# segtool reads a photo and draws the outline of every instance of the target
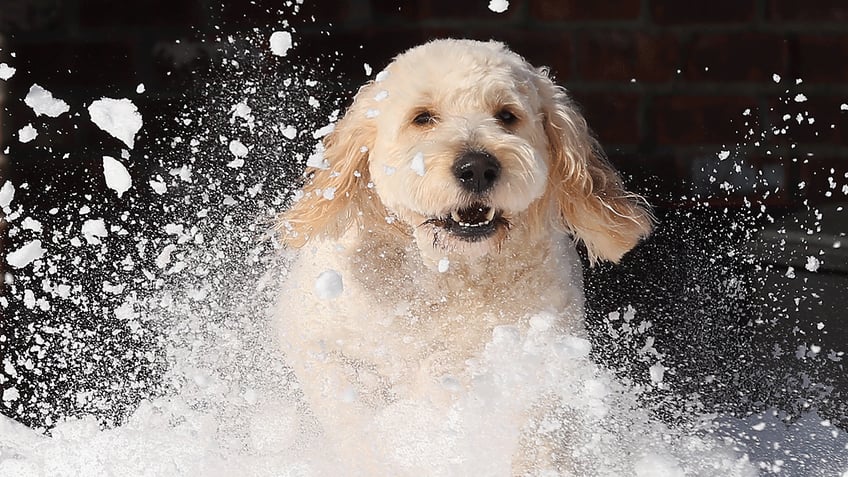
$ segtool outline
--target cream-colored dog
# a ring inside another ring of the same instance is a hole
[[[279,221],[285,245],[301,249],[290,272],[279,310],[279,325],[286,352],[312,409],[337,446],[336,452],[350,465],[350,475],[396,475],[400,470],[386,466],[382,450],[393,443],[377,442],[370,432],[384,410],[400,402],[420,401],[435,406],[450,406],[470,385],[469,363],[492,338],[493,329],[502,325],[526,326],[532,312],[552,312],[559,318],[551,333],[583,333],[582,276],[574,242],[582,241],[591,261],[617,261],[651,230],[651,214],[638,196],[626,192],[566,91],[552,82],[545,69],[537,69],[499,43],[449,39],[433,41],[403,53],[358,92],[352,105],[323,141],[323,158],[314,156],[302,193]],[[528,453],[514,459],[526,466]]]

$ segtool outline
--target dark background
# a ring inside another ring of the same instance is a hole
[[[841,362],[793,359],[797,344],[823,343],[829,349],[844,349],[848,334],[845,317],[848,265],[827,240],[846,236],[843,185],[848,185],[848,112],[839,108],[848,101],[848,3],[841,0],[719,0],[688,2],[676,0],[537,0],[512,0],[506,13],[496,15],[487,8],[488,1],[424,0],[405,2],[390,0],[306,1],[297,14],[281,0],[137,0],[0,0],[1,60],[18,69],[7,83],[0,122],[0,153],[10,147],[1,172],[16,185],[27,183],[30,193],[15,195],[24,207],[107,189],[98,171],[100,156],[85,151],[116,143],[84,118],[67,115],[43,124],[21,100],[36,82],[80,111],[97,96],[131,97],[146,119],[136,151],[170,134],[165,118],[173,117],[175,104],[185,104],[216,64],[227,57],[228,36],[267,35],[276,30],[292,30],[295,44],[286,60],[315,69],[342,106],[366,77],[363,62],[378,71],[399,51],[436,37],[499,39],[536,65],[549,65],[558,82],[569,88],[616,167],[622,171],[629,186],[655,204],[660,222],[656,235],[618,267],[603,266],[587,272],[590,320],[597,357],[625,373],[641,366],[633,351],[642,343],[615,343],[601,327],[605,314],[630,303],[649,316],[676,372],[668,380],[703,397],[706,404],[750,411],[773,405],[799,409],[824,387],[836,390],[814,403],[837,423],[846,423],[845,371]],[[38,139],[27,145],[18,144],[16,132],[29,122],[39,129]],[[26,321],[7,316],[2,329],[20,341]],[[823,266],[815,273],[804,271],[804,257],[825,251]],[[815,231],[806,239],[783,245],[789,230]],[[19,411],[16,417],[33,425],[43,425],[42,414]],[[775,342],[791,352],[785,359],[772,356]],[[798,387],[800,368],[814,383]],[[796,269],[797,281],[784,276],[789,265]],[[73,160],[64,160],[55,151],[73,151]],[[134,97],[137,84],[143,83],[148,93]],[[258,71],[279,67],[271,58]],[[729,162],[716,157],[723,150],[731,153]],[[825,334],[816,330],[819,321],[827,324]]]

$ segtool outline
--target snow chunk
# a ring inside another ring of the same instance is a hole
[[[166,267],[171,261],[171,254],[176,250],[176,246],[173,244],[167,244],[163,249],[157,257],[155,261],[158,268],[162,269]]]
[[[143,94],[146,90],[146,88],[144,84],[143,83],[139,83],[136,88],[136,93],[139,94]]]
[[[662,382],[663,380],[666,368],[662,364],[658,363],[649,368],[650,378],[653,383],[658,384]]]
[[[327,135],[332,132],[335,128],[335,124],[331,123],[314,131],[312,135],[314,139],[318,139],[323,137]]]
[[[446,273],[449,268],[450,262],[448,258],[444,257],[439,260],[438,265],[438,271],[441,273]]]
[[[327,200],[333,200],[335,196],[336,187],[328,187],[322,190],[322,197]]]
[[[11,181],[6,181],[0,190],[0,207],[5,208],[9,206],[14,198],[15,188]]]
[[[158,194],[162,194],[166,193],[167,189],[167,186],[165,182],[158,181],[154,180],[150,180],[149,183],[150,187]]]
[[[372,68],[368,63],[364,63],[363,65],[365,73],[366,76],[370,76],[372,72]]]
[[[31,141],[37,137],[38,133],[36,129],[31,124],[27,124],[27,125],[21,128],[18,132],[19,141],[22,143],[27,143]]]
[[[796,95],[794,99],[795,102],[803,102],[807,101],[807,97],[803,94],[800,93]]]
[[[498,13],[502,13],[507,10],[509,6],[509,2],[506,0],[490,0],[488,7],[492,12]]]
[[[773,74],[772,78],[775,83],[779,83],[781,79],[781,76],[777,74]]]
[[[282,130],[282,135],[286,138],[290,140],[294,139],[296,136],[298,131],[297,130],[294,126],[288,125]]]
[[[386,70],[381,70],[375,77],[375,82],[381,82],[385,80],[389,76],[389,72]]]
[[[723,150],[718,153],[718,158],[721,160],[725,160],[729,157],[730,153],[730,151]]]
[[[14,386],[3,391],[2,397],[2,401],[7,403],[9,402],[18,400],[20,396],[18,391]]]
[[[425,176],[425,171],[424,156],[422,152],[417,152],[414,156],[410,164],[410,168],[420,176]]]
[[[288,51],[292,46],[292,37],[290,33],[285,31],[276,31],[270,35],[270,47],[273,54],[277,56],[286,56]]]
[[[104,98],[93,102],[88,109],[91,119],[99,128],[125,143],[131,150],[134,146],[134,138],[143,125],[142,117],[134,103],[126,98],[118,99]]]
[[[249,151],[247,147],[242,143],[238,140],[232,140],[229,144],[229,150],[235,157],[239,158],[243,158],[247,156]]]
[[[103,156],[103,170],[107,186],[116,191],[119,198],[132,186],[132,180],[131,176],[123,164],[119,161],[109,156]]]
[[[321,299],[326,300],[331,300],[340,296],[343,291],[343,284],[341,275],[336,270],[327,270],[319,274],[315,282],[314,289],[315,294]]]
[[[15,74],[16,70],[15,68],[9,66],[5,63],[0,63],[0,79],[7,80],[11,78]]]
[[[848,111],[848,103],[842,103],[840,106],[840,110],[843,111]]]
[[[807,270],[811,272],[815,272],[819,269],[820,265],[820,260],[817,258],[813,256],[808,256],[807,261],[805,266],[806,270]]]
[[[105,223],[103,219],[90,219],[83,223],[81,231],[87,243],[91,245],[101,244],[100,238],[108,237],[108,234]]]
[[[39,240],[33,240],[16,250],[7,254],[6,260],[9,265],[15,268],[22,268],[34,261],[41,258],[46,250],[42,246],[42,242]]]
[[[68,104],[62,100],[53,97],[52,93],[46,90],[37,84],[33,84],[24,100],[25,104],[31,108],[35,112],[37,116],[44,115],[51,117],[57,117],[66,112],[70,109]]]

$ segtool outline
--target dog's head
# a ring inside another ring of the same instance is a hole
[[[400,54],[382,73],[359,90],[351,107],[323,142],[323,166],[309,169],[302,195],[282,217],[281,225],[287,244],[298,247],[319,236],[337,237],[354,225],[364,232],[382,229],[406,236],[414,235],[422,252],[448,252],[474,256],[498,251],[514,233],[531,240],[554,229],[566,230],[586,245],[591,260],[617,260],[651,230],[651,215],[639,197],[625,191],[616,172],[607,163],[599,147],[565,90],[553,84],[545,69],[537,69],[499,43],[464,40],[437,40]]]

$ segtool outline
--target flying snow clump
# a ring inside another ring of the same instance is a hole
[[[20,129],[18,132],[19,141],[22,143],[27,143],[31,141],[37,137],[38,133],[36,129],[31,124],[27,124],[27,125]]]
[[[88,109],[92,121],[101,129],[123,142],[132,150],[135,137],[143,124],[142,117],[134,103],[128,99],[102,98],[93,102]]]
[[[270,47],[273,54],[277,56],[286,56],[289,50],[292,46],[292,37],[290,33],[285,31],[276,31],[270,35]]]
[[[490,0],[488,7],[492,12],[498,13],[502,13],[507,10],[509,6],[509,2],[506,0]]]
[[[0,207],[5,208],[9,206],[14,198],[15,188],[11,181],[6,181],[0,189]]]
[[[7,80],[11,78],[15,74],[16,70],[15,68],[11,67],[5,63],[0,63],[0,79]]]
[[[341,275],[336,270],[326,270],[317,277],[314,288],[315,293],[320,299],[327,300],[331,300],[340,296],[343,291],[343,284]]]
[[[44,115],[51,117],[57,117],[66,112],[70,109],[69,105],[62,100],[54,97],[53,94],[37,84],[33,84],[24,100],[25,104],[31,108],[35,112],[37,116]]]
[[[123,164],[119,161],[109,156],[103,156],[103,170],[107,186],[116,191],[119,198],[131,187],[132,183],[131,176]]]
[[[21,268],[25,267],[34,261],[42,257],[45,251],[40,240],[33,240],[24,245],[20,248],[7,254],[6,259],[8,265],[15,268]]]

